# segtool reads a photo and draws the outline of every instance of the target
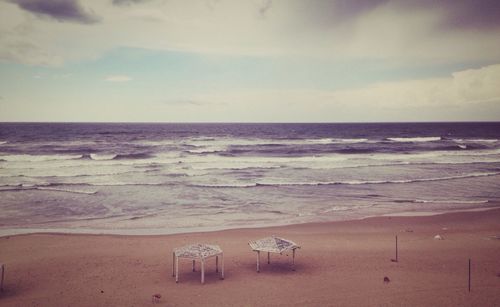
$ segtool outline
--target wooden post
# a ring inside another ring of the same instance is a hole
[[[471,289],[471,260],[469,257],[468,266],[468,290],[470,293]]]
[[[179,267],[179,257],[175,257],[175,273],[176,283],[178,283]]]
[[[270,264],[270,252],[268,252],[267,257],[268,255],[267,259],[268,257],[268,264]]]
[[[221,257],[221,279],[224,279],[224,256],[222,252]]]
[[[395,240],[396,244],[396,262],[398,262],[398,238],[396,234],[396,242]]]
[[[195,261],[193,258],[192,263],[192,271],[195,272]]]
[[[216,257],[216,274],[218,271],[218,259],[219,259],[217,255]]]
[[[204,284],[204,279],[205,267],[204,263],[205,265],[205,259],[202,258],[201,261],[201,283]]]
[[[1,273],[0,287],[0,291],[3,291],[4,276],[5,270],[5,265],[3,264],[0,265]]]
[[[260,262],[259,264],[260,260],[260,251],[257,251],[257,272],[260,272]]]
[[[175,275],[175,257],[176,259],[175,254],[175,252],[173,252],[172,265],[172,277],[176,276]]]

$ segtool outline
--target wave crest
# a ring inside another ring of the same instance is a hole
[[[409,142],[413,143],[418,142],[430,142],[439,141],[443,139],[440,137],[396,137],[394,138],[387,138],[387,140],[395,142]]]
[[[42,162],[46,161],[65,160],[69,160],[80,159],[84,156],[82,155],[34,155],[23,154],[19,155],[4,155],[0,156],[0,159],[10,162]]]
[[[461,175],[442,177],[424,178],[389,180],[356,180],[336,181],[314,182],[263,182],[249,183],[213,184],[194,184],[195,187],[218,188],[240,188],[263,187],[297,186],[316,186],[339,185],[362,185],[385,184],[403,184],[423,182],[452,180],[470,178],[495,176],[500,175],[500,172],[487,172],[485,173],[473,173]]]

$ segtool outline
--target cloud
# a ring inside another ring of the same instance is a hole
[[[132,80],[133,79],[129,76],[125,75],[108,75],[104,80],[104,81],[109,82],[127,82]]]
[[[446,77],[375,83],[368,86],[343,90],[329,90],[307,89],[253,90],[247,89],[216,92],[200,93],[186,99],[186,101],[195,101],[196,104],[184,104],[172,105],[178,112],[174,114],[197,114],[197,118],[206,113],[204,120],[227,121],[260,121],[279,122],[287,121],[308,122],[355,121],[398,121],[461,120],[498,120],[500,113],[500,64],[476,69],[458,71]],[[188,117],[184,120],[196,120]]]
[[[272,8],[272,0],[263,0],[259,8],[258,9],[259,14],[263,17],[265,17],[267,12]]]
[[[85,1],[86,10],[76,1],[12,0],[25,10],[29,7],[31,12],[64,21],[86,22],[95,21],[95,15],[88,12],[96,12],[103,19],[92,27],[79,27],[43,22],[38,19],[30,19],[11,8],[12,4],[0,1],[0,59],[36,65],[38,58],[41,65],[98,58],[110,50],[121,47],[239,56],[270,57],[287,57],[307,62],[308,58],[342,62],[363,60],[384,61],[384,65],[433,65],[495,63],[500,61],[500,18],[498,1],[486,0],[479,5],[472,1],[400,1],[388,0],[332,1],[274,0],[232,1],[228,0],[208,1],[189,1],[173,0],[165,1],[131,0]],[[32,52],[15,56],[15,45],[13,41],[36,45]],[[74,9],[68,11],[51,8],[62,3]],[[27,23],[32,27],[21,34],[18,30]],[[130,5],[126,10],[115,8]]]
[[[163,100],[160,102],[166,105],[177,106],[177,105],[182,106],[198,106],[205,105],[209,104],[212,105],[212,103],[205,101],[201,101],[190,99],[165,99],[167,100]]]
[[[479,3],[475,1],[456,1],[450,0],[444,1],[424,0],[422,1],[402,1],[397,3],[406,9],[416,9],[439,10],[444,12],[444,17],[442,23],[443,26],[451,29],[455,28],[464,29],[488,29],[500,26],[500,2],[496,0],[483,0]]]
[[[136,4],[149,1],[151,0],[112,0],[113,5],[119,5],[117,6],[126,5]]]
[[[16,3],[19,7],[36,15],[39,16],[49,17],[62,22],[65,21],[86,24],[90,24],[98,22],[99,18],[93,14],[84,10],[80,5],[77,0],[10,0],[11,2]]]
[[[500,103],[500,64],[479,68],[455,72],[449,77],[417,80],[413,80],[390,82],[381,82],[363,88],[338,91],[333,92],[331,98],[331,102],[343,105],[352,105],[375,106],[387,108],[416,107],[422,108],[427,107],[445,106],[456,107],[488,102],[495,102]]]
[[[46,66],[59,66],[63,64],[64,60],[62,57],[51,52],[45,48],[34,42],[27,41],[23,41],[22,38],[0,36],[0,61],[21,63],[29,65]]]

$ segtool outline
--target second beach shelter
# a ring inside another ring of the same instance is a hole
[[[268,265],[270,262],[270,253],[277,253],[281,254],[287,251],[292,251],[292,269],[295,270],[295,250],[301,247],[292,241],[274,236],[272,236],[249,242],[250,247],[257,253],[257,272],[260,272],[260,252],[267,252],[268,258]]]

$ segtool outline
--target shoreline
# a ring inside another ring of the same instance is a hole
[[[4,292],[0,292],[0,305],[5,306],[41,305],[46,306],[143,306],[151,303],[151,295],[161,293],[160,306],[204,305],[209,306],[279,306],[283,305],[300,306],[335,305],[342,306],[405,306],[491,306],[500,304],[500,239],[500,208],[485,211],[445,213],[431,216],[382,216],[350,221],[326,222],[259,228],[252,228],[178,234],[137,236],[77,234],[29,234],[0,237],[0,261],[6,265]],[[172,277],[172,248],[198,242],[220,245],[224,252],[226,279],[220,280],[214,270],[213,259],[206,262],[205,284],[201,286],[199,271],[191,272],[189,261],[181,261],[179,284]],[[255,273],[256,258],[248,245],[249,241],[272,235],[292,240],[303,247],[297,251],[296,272],[290,269],[291,255],[271,255],[271,264],[261,264],[261,273]],[[467,260],[472,258],[472,291],[467,291]],[[394,244],[395,234],[399,240],[399,261],[394,263]],[[433,239],[438,233],[444,240]],[[386,276],[391,282],[383,282]]]
[[[314,221],[301,223],[279,224],[268,225],[264,224],[244,227],[239,226],[233,227],[229,226],[215,227],[197,227],[196,229],[180,228],[166,230],[165,228],[144,228],[114,229],[60,228],[56,227],[52,228],[14,228],[0,229],[0,238],[8,236],[26,235],[35,234],[60,234],[91,235],[132,236],[155,236],[176,235],[196,233],[211,233],[220,231],[233,230],[259,229],[280,227],[295,226],[311,224],[337,223],[357,221],[381,217],[420,217],[441,215],[457,213],[489,211],[494,210],[500,210],[500,205],[494,207],[461,209],[438,211],[407,211],[366,216],[358,218],[353,218],[328,221]]]

